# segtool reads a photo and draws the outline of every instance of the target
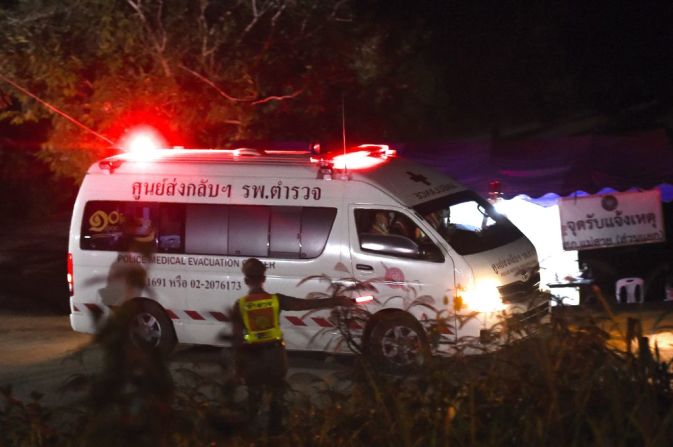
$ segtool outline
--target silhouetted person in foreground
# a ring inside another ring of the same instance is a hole
[[[280,323],[280,311],[299,311],[352,305],[352,300],[343,296],[321,299],[302,299],[279,294],[270,294],[263,289],[266,266],[257,258],[250,258],[243,263],[242,269],[249,294],[237,300],[232,310],[232,318],[236,364],[236,373],[239,378],[243,379],[248,388],[248,412],[250,426],[254,425],[259,415],[265,391],[271,393],[271,399],[268,424],[269,433],[276,434],[283,428],[283,417],[285,382],[287,370],[287,358]]]

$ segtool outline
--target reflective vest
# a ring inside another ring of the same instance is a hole
[[[249,344],[263,343],[282,340],[282,333],[279,321],[279,302],[278,295],[260,294],[246,296],[239,299],[239,308],[243,323],[244,331],[244,343]]]

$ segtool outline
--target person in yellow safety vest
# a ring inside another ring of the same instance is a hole
[[[299,311],[352,305],[353,301],[349,297],[340,296],[322,299],[302,299],[280,294],[270,294],[263,289],[266,267],[261,261],[255,258],[250,258],[243,263],[242,270],[250,293],[236,301],[232,309],[232,318],[237,376],[243,380],[248,389],[248,415],[250,424],[254,425],[259,416],[265,391],[270,392],[271,400],[267,430],[271,433],[276,433],[283,428],[283,403],[285,387],[285,378],[287,371],[287,358],[279,319],[281,311]]]

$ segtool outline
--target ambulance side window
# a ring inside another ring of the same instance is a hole
[[[228,254],[235,256],[246,256],[267,257],[269,248],[269,226],[270,214],[269,207],[263,206],[229,206],[229,224],[228,241],[229,247]]]
[[[152,251],[156,250],[158,211],[156,204],[150,203],[119,202],[105,201],[93,201],[86,204],[83,218],[80,243],[82,249],[89,250],[120,251]]]
[[[314,258],[320,255],[323,251],[331,231],[336,215],[336,208],[310,207],[304,207],[302,211],[301,234],[301,249],[300,258]]]
[[[444,257],[440,250],[425,233],[404,213],[382,209],[356,209],[354,214],[361,250],[380,253],[392,256],[410,257],[435,262],[444,262]],[[411,247],[417,248],[420,254],[408,255],[398,255],[397,252],[402,253]],[[376,240],[375,244],[363,244],[363,240],[371,240]],[[369,247],[380,247],[375,249]]]
[[[355,216],[356,226],[359,235],[366,234],[395,235],[403,236],[412,240],[417,243],[427,238],[425,234],[409,217],[402,213],[394,211],[381,209],[355,209]]]
[[[220,255],[227,254],[228,244],[227,236],[229,221],[229,210],[227,206],[217,205],[187,205],[186,209],[185,228],[185,252],[191,254],[207,254]]]
[[[86,203],[82,225],[81,248],[85,250],[154,252],[202,255],[273,257],[283,259],[315,258],[322,253],[329,237],[337,212],[335,208],[311,207],[227,205],[133,202],[94,201]]]
[[[158,252],[171,253],[180,253],[184,252],[184,234],[185,206],[182,204],[172,204],[166,203],[159,206],[159,224],[158,247]]]
[[[300,242],[302,207],[288,207],[280,206],[271,208],[270,234],[269,251],[269,257],[279,258],[296,259],[300,257],[301,240]]]

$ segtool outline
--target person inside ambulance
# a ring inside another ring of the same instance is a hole
[[[444,260],[441,252],[428,236],[405,214],[393,211],[375,209],[373,210],[356,210],[355,214],[357,227],[362,247],[362,241],[367,239],[369,235],[386,236],[401,236],[413,242],[417,245],[420,252],[420,258],[425,260],[436,261]],[[400,242],[395,240],[388,242],[393,248],[389,251],[394,252],[395,244]],[[374,251],[382,252],[386,250],[378,248]],[[381,241],[378,241],[376,245],[381,247]],[[366,251],[372,249],[364,248]]]
[[[281,431],[283,424],[283,403],[285,387],[285,378],[287,371],[287,357],[280,322],[280,311],[297,311],[319,309],[353,305],[353,300],[344,296],[320,299],[302,299],[280,294],[271,294],[263,289],[266,267],[259,259],[249,258],[243,263],[242,270],[249,293],[234,303],[231,315],[237,376],[245,383],[248,389],[248,414],[250,426],[255,426],[260,414],[262,400],[265,393],[271,393],[271,399],[267,429],[271,433]]]
[[[387,212],[383,211],[380,211],[375,213],[373,221],[369,231],[370,233],[375,234],[387,235],[390,234],[390,220]]]
[[[420,236],[421,230],[412,223],[408,217],[396,212],[388,212],[380,210],[374,213],[372,224],[368,232],[372,234],[388,235],[392,234],[406,237],[415,240]]]
[[[123,217],[123,232],[130,250],[143,252],[153,250],[156,242],[156,229],[151,219],[147,217],[140,217],[131,215]]]
[[[451,222],[450,215],[450,208],[429,213],[424,216],[425,220],[441,235],[449,240],[458,228],[458,226]]]
[[[393,219],[390,225],[391,233],[406,237],[413,240],[418,243],[420,242],[425,235],[408,217],[400,213],[393,213]]]

